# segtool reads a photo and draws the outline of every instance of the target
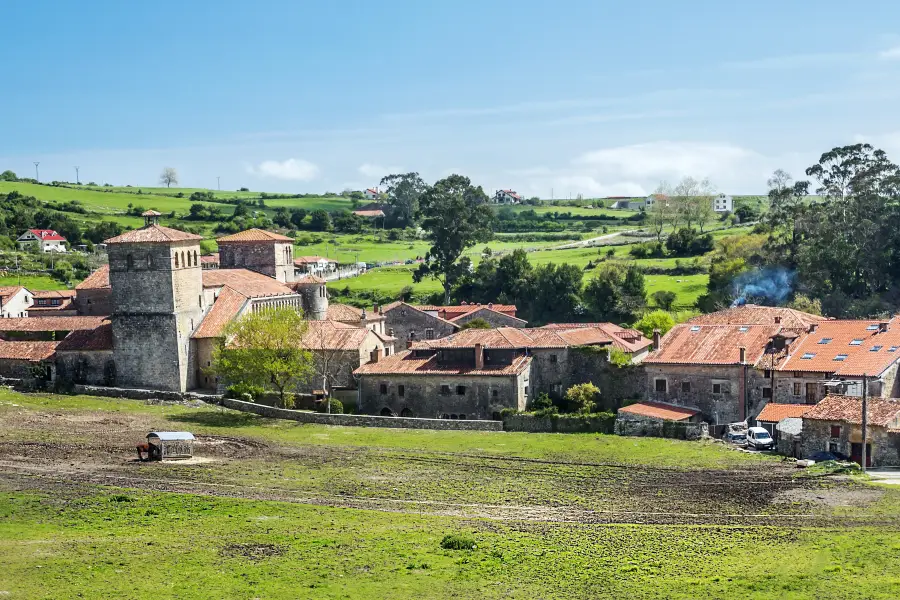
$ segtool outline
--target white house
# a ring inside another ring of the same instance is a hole
[[[522,202],[523,198],[513,190],[498,190],[493,197],[493,202],[497,204],[518,204]]]
[[[333,273],[337,270],[337,260],[331,259],[315,255],[313,256],[304,256],[296,257],[294,261],[295,267],[295,273],[300,274],[327,275]]]
[[[377,188],[370,188],[365,190],[364,194],[365,194],[366,199],[373,200],[378,198],[379,194]]]
[[[37,229],[27,230],[17,240],[20,249],[24,250],[31,245],[37,244],[41,252],[66,252],[65,242],[68,240],[53,230]]]
[[[726,212],[733,212],[733,198],[730,196],[720,192],[713,200],[713,207],[714,211],[719,213]]]
[[[20,286],[6,286],[0,288],[0,318],[14,318],[27,317],[29,308],[33,303],[33,294],[25,288]]]

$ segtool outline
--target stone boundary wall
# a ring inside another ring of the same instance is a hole
[[[625,436],[638,436],[657,437],[687,440],[696,440],[708,436],[706,423],[687,423],[648,419],[644,420],[634,419],[617,419],[615,423],[615,434]]]
[[[405,417],[390,417],[349,414],[328,414],[284,409],[226,398],[221,401],[222,405],[228,408],[245,412],[249,412],[265,417],[294,420],[299,422],[346,426],[426,429],[443,430],[486,431],[502,431],[503,423],[499,421],[433,419]]]
[[[509,431],[536,433],[613,433],[614,425],[614,418],[606,416],[594,416],[560,415],[541,417],[531,414],[512,414],[503,417],[503,430]]]
[[[209,394],[202,394],[189,392],[183,393],[179,392],[139,389],[106,387],[77,384],[73,386],[73,391],[78,394],[118,398],[125,398],[139,400],[161,400],[170,401],[201,400],[213,403],[219,403],[221,396]]]

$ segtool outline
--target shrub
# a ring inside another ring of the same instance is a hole
[[[654,330],[658,329],[663,335],[669,331],[675,325],[675,321],[671,314],[662,310],[656,310],[646,314],[632,326],[647,337],[652,337]]]
[[[553,403],[552,400],[546,392],[543,392],[536,397],[532,404],[532,406],[535,411],[547,409],[553,407]]]
[[[601,391],[593,384],[589,382],[575,385],[569,388],[566,393],[566,398],[570,405],[576,412],[583,413],[591,413],[595,406],[595,400]]]
[[[459,534],[449,534],[444,536],[440,544],[443,549],[450,550],[473,550],[477,548],[475,540],[467,536]]]
[[[321,402],[320,411],[327,413],[329,410],[329,403],[330,405],[330,414],[344,414],[344,408],[343,403],[339,400],[335,398],[330,398],[332,399]]]
[[[612,348],[609,353],[609,362],[614,365],[621,367],[627,366],[631,364],[631,358],[629,354],[617,348]]]
[[[676,299],[676,295],[674,292],[667,290],[658,290],[651,295],[651,297],[657,306],[662,309],[668,311],[672,309]]]
[[[246,396],[250,396],[250,401],[254,401],[265,393],[265,390],[259,386],[242,382],[229,386],[226,391],[226,396],[232,398],[244,400]]]

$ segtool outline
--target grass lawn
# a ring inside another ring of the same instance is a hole
[[[66,285],[49,276],[43,275],[24,275],[20,277],[13,274],[5,277],[0,277],[0,286],[22,286],[27,288],[32,291],[49,290],[58,290],[69,289]]]
[[[706,292],[709,279],[708,274],[699,274],[695,275],[645,275],[645,287],[649,298],[655,291],[662,290],[673,291],[676,295],[675,303],[677,307],[686,307],[694,305],[698,297]]]
[[[25,395],[0,389],[0,595],[12,598],[379,598],[705,598],[790,599],[896,598],[900,593],[900,489],[849,481],[799,478],[779,460],[731,451],[715,444],[597,435],[526,434],[349,428],[294,424],[221,409],[79,396]],[[129,461],[133,443],[151,429],[194,431],[201,462],[140,464]],[[467,550],[444,549],[440,541],[452,533],[475,545]],[[677,516],[673,522],[657,522],[655,515]],[[230,444],[242,453],[222,452]]]
[[[412,265],[399,265],[397,266],[379,267],[371,270],[360,276],[327,283],[332,296],[336,290],[348,289],[352,293],[363,291],[370,291],[392,299],[398,297],[403,288],[407,286],[413,286],[414,294],[421,295],[443,291],[440,282],[432,278],[428,278],[419,283],[414,283],[412,279],[412,273],[416,267]]]

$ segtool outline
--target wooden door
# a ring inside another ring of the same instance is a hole
[[[806,404],[816,404],[818,400],[818,384],[814,383],[806,383]]]
[[[862,455],[862,443],[851,443],[851,460],[861,465]],[[868,468],[872,466],[871,453],[871,444],[866,444],[866,467]]]

